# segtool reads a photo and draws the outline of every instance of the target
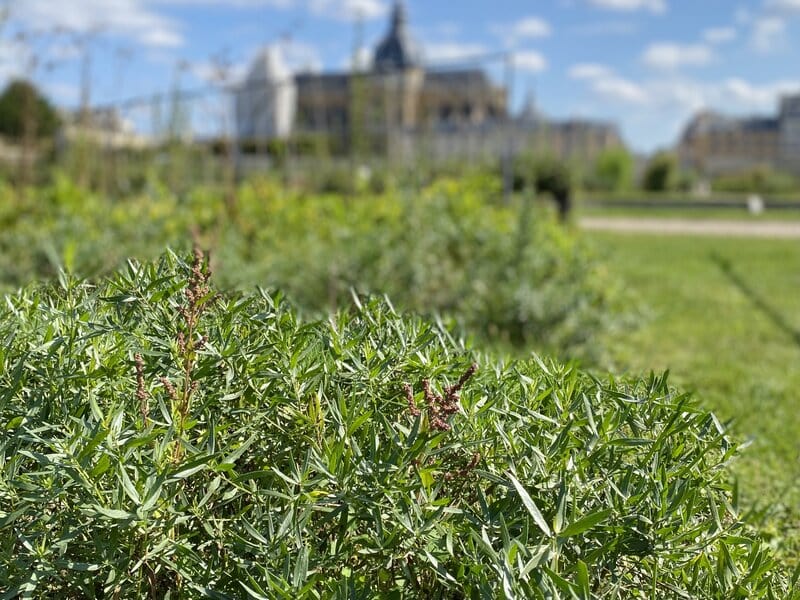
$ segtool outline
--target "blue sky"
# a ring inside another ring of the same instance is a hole
[[[513,88],[517,105],[526,95],[534,95],[540,111],[554,118],[587,117],[617,121],[628,145],[641,152],[673,144],[690,114],[705,107],[735,114],[774,113],[779,95],[800,89],[800,0],[553,0],[545,3],[528,0],[407,0],[412,32],[429,62],[456,61],[482,54],[511,51],[515,57]],[[206,85],[214,76],[214,65],[224,61],[230,78],[240,77],[258,50],[266,44],[279,44],[290,67],[297,69],[346,69],[360,37],[367,53],[386,30],[390,0],[6,0],[9,13],[0,39],[0,81],[26,72],[62,106],[76,106],[80,95],[82,55],[91,55],[91,102],[104,103],[139,95],[167,92],[177,76],[186,89]],[[499,61],[485,62],[493,73],[499,72]]]

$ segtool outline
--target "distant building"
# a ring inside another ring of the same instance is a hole
[[[591,161],[604,151],[625,145],[615,123],[596,120],[572,118],[563,120],[548,119],[537,110],[531,97],[527,102],[520,115],[515,121],[514,132],[537,152],[547,152],[563,159],[576,159]]]
[[[370,69],[364,72],[303,73],[292,76],[278,62],[278,55],[264,52],[257,58],[247,78],[238,91],[236,102],[237,128],[241,138],[315,136],[327,139],[333,152],[345,151],[360,140],[371,151],[403,156],[416,156],[423,146],[433,157],[452,158],[460,153],[495,155],[510,145],[517,149],[528,144],[535,137],[552,152],[566,156],[590,154],[621,142],[615,128],[609,124],[585,121],[549,122],[542,120],[510,119],[506,89],[493,83],[486,72],[479,68],[438,69],[426,68],[416,45],[409,35],[406,11],[403,2],[396,2],[387,34],[376,47]]]
[[[678,144],[678,154],[682,165],[709,176],[748,170],[759,166],[800,174],[800,94],[785,97],[781,100],[780,113],[775,117],[755,117],[735,118],[708,111],[697,114],[688,124]]]
[[[236,92],[235,103],[237,130],[240,139],[260,139],[287,138],[291,133],[296,111],[297,87],[291,72],[285,67],[276,48],[265,48],[255,59],[243,83]]]
[[[779,144],[779,163],[781,167],[789,172],[800,175],[800,93],[782,98],[781,103],[779,121],[780,125]]]
[[[151,144],[152,140],[136,132],[136,128],[132,122],[123,118],[116,108],[99,108],[86,111],[81,110],[61,113],[62,125],[57,137],[58,146],[65,147],[78,142],[88,142],[111,149],[125,149],[142,148]]]
[[[506,118],[506,91],[493,84],[482,70],[427,71],[422,65],[421,55],[409,35],[405,8],[402,3],[396,3],[388,33],[375,49],[371,69],[366,72],[302,73],[292,76],[281,63],[276,49],[264,51],[257,57],[245,81],[236,93],[237,129],[241,138],[286,137],[292,134],[322,134],[330,136],[333,144],[341,148],[348,148],[355,132],[368,139],[368,143],[382,147],[388,143],[388,135],[394,131],[463,124],[480,124]]]

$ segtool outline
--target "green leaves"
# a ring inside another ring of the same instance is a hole
[[[208,342],[193,354],[194,398],[181,432],[160,376],[183,386],[175,312],[183,300],[187,265],[170,254],[157,263],[136,264],[97,286],[66,281],[67,289],[25,289],[0,308],[0,339],[9,340],[0,355],[0,590],[36,597],[71,597],[192,598],[427,598],[470,597],[557,598],[705,597],[790,598],[795,582],[733,511],[735,499],[725,468],[735,448],[718,422],[689,398],[673,393],[663,376],[606,384],[567,365],[542,358],[507,363],[467,351],[439,324],[400,315],[383,301],[360,297],[360,305],[323,322],[300,320],[293,309],[266,292],[226,297],[209,304],[200,327]],[[403,383],[419,390],[428,379],[436,395],[454,384],[476,359],[482,367],[465,382],[447,430],[435,431],[410,409]],[[147,421],[140,416],[143,397],[150,403]],[[141,368],[131,360],[139,352]]]
[[[534,521],[546,536],[551,537],[552,533],[545,519],[536,505],[526,490],[513,474],[509,471],[508,476],[514,487],[519,495],[522,502],[526,509],[533,519]]]
[[[585,532],[608,519],[613,513],[613,509],[604,509],[585,516],[573,522],[558,533],[559,536],[566,538],[579,535]]]

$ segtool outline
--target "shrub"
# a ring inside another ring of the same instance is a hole
[[[645,169],[642,180],[642,188],[647,191],[657,192],[661,192],[674,190],[678,182],[678,165],[676,156],[672,153],[668,152],[659,152],[651,158]]]
[[[519,158],[514,165],[513,176],[513,187],[515,191],[520,191],[531,185],[538,193],[549,194],[555,197],[562,196],[569,196],[572,192],[574,175],[571,166],[565,161],[554,156],[547,155],[535,156],[526,155]]]
[[[54,277],[61,262],[87,277],[114,269],[129,255],[147,259],[166,245],[184,245],[190,230],[208,243],[220,265],[220,283],[224,288],[272,284],[284,290],[303,311],[319,314],[351,303],[351,287],[362,293],[386,294],[402,309],[454,318],[470,332],[506,344],[573,356],[598,357],[602,350],[595,343],[596,334],[617,322],[622,302],[617,286],[575,233],[558,226],[525,203],[500,204],[501,184],[495,177],[475,176],[461,180],[441,180],[414,197],[395,190],[383,195],[365,195],[355,198],[336,195],[297,195],[264,180],[243,187],[238,197],[239,220],[230,222],[225,215],[224,203],[211,189],[197,188],[179,199],[152,185],[147,193],[112,201],[83,192],[61,177],[35,199],[0,203],[0,220],[5,226],[0,242],[0,282],[17,288],[33,277]]]
[[[599,154],[593,166],[593,170],[587,180],[587,188],[592,191],[613,192],[620,192],[628,190],[632,187],[634,174],[634,160],[630,153],[624,148],[611,148]]]
[[[629,382],[601,381],[567,366],[535,359],[504,364],[470,352],[438,326],[402,317],[380,301],[369,301],[328,320],[301,323],[280,298],[266,293],[219,296],[211,289],[201,254],[191,266],[169,255],[156,264],[131,264],[123,272],[94,286],[62,276],[57,285],[27,289],[6,300],[0,309],[0,585],[7,597],[178,598],[591,598],[744,598],[789,597],[786,580],[766,549],[739,520],[725,466],[737,451],[716,419],[658,377]]]
[[[759,167],[746,171],[717,176],[712,183],[713,189],[717,191],[739,193],[786,194],[796,193],[800,187],[796,178],[789,174],[775,171],[767,167]]]
[[[264,225],[242,241],[256,259],[222,277],[227,285],[239,285],[254,281],[268,281],[286,292],[300,307],[318,312],[332,310],[350,303],[352,287],[360,293],[385,294],[400,308],[430,315],[441,314],[458,321],[468,332],[518,347],[534,346],[544,351],[596,359],[602,350],[594,344],[596,333],[619,321],[622,294],[583,242],[575,235],[523,202],[509,206],[493,204],[486,199],[500,196],[500,183],[493,178],[467,181],[441,180],[417,197],[396,195],[367,202],[350,202],[338,197],[302,200],[274,197],[266,204],[255,206]],[[236,264],[244,251],[232,237],[220,243],[219,261],[230,266]]]

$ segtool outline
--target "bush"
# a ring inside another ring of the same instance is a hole
[[[620,192],[628,190],[633,186],[634,160],[630,153],[624,148],[613,148],[604,151],[597,157],[593,170],[587,181],[587,188],[592,191],[613,192]]]
[[[667,152],[661,152],[653,156],[647,165],[642,180],[642,188],[647,191],[656,192],[661,192],[674,190],[678,182],[679,176],[677,158],[673,153]]]
[[[719,176],[713,180],[712,186],[715,191],[737,193],[786,194],[796,193],[800,187],[798,180],[789,174],[778,172],[766,167],[759,167],[747,171]]]
[[[96,286],[62,276],[58,285],[28,289],[4,301],[0,310],[0,530],[0,586],[6,597],[171,598],[652,598],[787,598],[791,592],[777,564],[738,518],[725,466],[737,451],[716,419],[687,397],[669,390],[665,378],[603,383],[570,367],[537,359],[505,364],[471,353],[440,327],[399,316],[382,302],[370,301],[328,320],[301,323],[280,298],[266,293],[219,296],[209,289],[202,254],[190,265],[169,256],[155,264],[135,264]]]
[[[596,334],[619,320],[622,293],[580,239],[522,202],[513,206],[493,205],[485,199],[500,196],[500,183],[493,179],[462,181],[441,180],[414,199],[398,194],[365,202],[351,202],[335,197],[302,200],[273,198],[253,209],[264,213],[263,226],[241,241],[257,259],[232,270],[224,283],[237,286],[254,281],[272,282],[301,307],[319,312],[350,304],[352,287],[360,293],[385,294],[400,308],[424,314],[442,314],[457,320],[468,332],[518,347],[534,347],[550,352],[596,358],[601,351],[594,343]],[[218,260],[227,265],[237,264],[245,250],[231,239],[220,242]]]
[[[129,256],[147,259],[165,245],[184,246],[190,230],[213,249],[223,287],[247,287],[270,284],[282,288],[303,311],[320,314],[351,303],[351,287],[362,293],[386,294],[402,309],[454,318],[470,332],[504,344],[593,359],[603,351],[595,342],[596,334],[617,322],[622,303],[620,289],[577,236],[523,203],[507,205],[491,200],[501,197],[501,183],[495,178],[482,176],[456,181],[443,179],[413,198],[400,192],[352,198],[336,195],[300,196],[264,180],[242,187],[238,203],[239,219],[233,223],[226,218],[224,203],[213,190],[197,189],[178,199],[155,186],[146,194],[113,202],[80,191],[66,179],[58,178],[47,192],[22,203],[10,198],[7,213],[0,204],[4,234],[0,239],[0,283],[20,287],[33,276],[54,277],[61,263],[88,277],[112,270]]]
[[[515,162],[513,172],[513,190],[522,191],[529,185],[539,193],[549,194],[555,197],[564,196],[569,196],[573,188],[574,178],[570,165],[564,161],[553,156],[544,155],[540,156],[522,156]]]

